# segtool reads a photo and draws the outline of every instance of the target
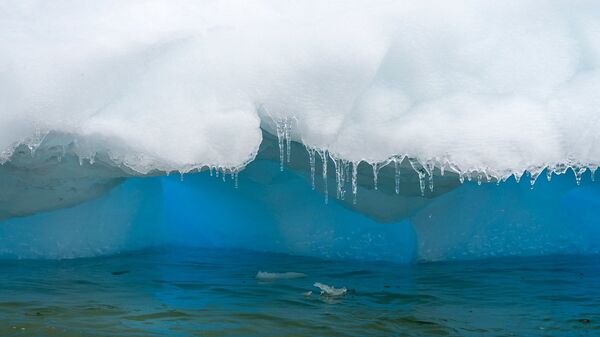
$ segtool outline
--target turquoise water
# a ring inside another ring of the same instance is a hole
[[[535,258],[511,258],[481,261],[421,264],[406,266],[385,263],[337,262],[294,256],[227,250],[161,249],[115,256],[85,259],[37,261],[0,261],[0,336],[363,336],[367,335],[396,336],[600,336],[600,257],[567,256]],[[298,272],[308,275],[304,278],[262,282],[255,277],[258,270],[273,272]],[[314,281],[348,289],[347,295],[340,298],[321,297],[313,286]],[[309,297],[302,294],[310,290],[314,293]]]

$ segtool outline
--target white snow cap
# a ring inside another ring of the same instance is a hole
[[[560,164],[596,168],[600,160],[600,3],[596,1],[336,1],[173,1],[49,1],[3,0],[0,7],[0,162],[8,160],[13,148],[51,130],[68,134],[85,143],[88,156],[99,150],[141,173],[155,169],[187,171],[204,165],[237,168],[253,159],[261,140],[260,125],[273,133],[272,120],[293,120],[293,139],[348,160],[378,162],[397,155],[408,155],[422,162],[434,160],[438,166],[447,164],[460,172],[476,170],[498,177]]]

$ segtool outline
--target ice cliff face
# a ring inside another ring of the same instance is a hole
[[[393,163],[378,169],[376,184],[373,168],[363,163],[357,167],[355,180],[346,172],[341,176],[340,164],[329,158],[325,167],[319,155],[312,153],[296,142],[291,142],[289,153],[283,141],[285,167],[281,172],[279,143],[276,137],[266,133],[255,160],[239,173],[215,170],[179,175],[126,178],[127,170],[110,165],[107,157],[97,156],[96,161],[79,163],[78,157],[68,152],[52,152],[44,143],[32,155],[25,146],[14,154],[19,157],[1,167],[0,220],[0,258],[66,258],[109,254],[152,246],[171,245],[235,248],[306,255],[335,259],[360,259],[393,261],[402,263],[514,255],[567,254],[600,254],[599,184],[591,181],[591,174],[583,174],[579,187],[572,173],[539,180],[532,190],[529,180],[523,179],[518,183],[513,179],[499,185],[492,183],[460,182],[457,174],[434,172],[434,190],[429,189],[429,177],[422,178],[406,158],[398,167]],[[355,201],[351,192],[353,179],[358,191]]]
[[[307,1],[282,3],[278,1],[137,1],[57,2],[0,0],[0,220],[9,223],[77,223],[83,206],[104,201],[110,211],[136,187],[148,194],[160,212],[172,208],[155,200],[174,178],[160,178],[169,173],[219,172],[240,181],[239,193],[260,176],[255,167],[261,167],[272,176],[294,174],[302,178],[289,186],[308,188],[294,194],[296,201],[314,197],[331,200],[328,210],[311,203],[316,223],[332,219],[358,224],[357,231],[341,235],[364,245],[316,250],[327,237],[309,230],[303,240],[313,244],[294,250],[282,243],[269,249],[327,256],[362,256],[367,236],[375,222],[399,225],[420,238],[406,241],[407,251],[393,253],[394,234],[379,244],[381,258],[399,260],[484,256],[488,254],[571,252],[556,236],[545,236],[548,246],[521,236],[515,247],[485,241],[487,229],[501,236],[500,224],[481,225],[481,233],[473,233],[472,222],[487,223],[472,212],[463,216],[445,209],[465,193],[463,199],[492,196],[485,215],[502,205],[510,216],[497,215],[498,222],[518,222],[531,229],[528,238],[541,234],[530,228],[554,228],[546,217],[519,215],[511,200],[520,200],[534,213],[551,204],[559,213],[579,207],[574,199],[593,208],[596,189],[572,191],[570,184],[589,182],[600,162],[600,19],[600,4],[594,1],[523,1],[450,3],[446,1]],[[111,224],[113,232],[157,217],[146,214],[145,197],[134,195]],[[538,192],[521,191],[517,182],[526,174],[526,186],[543,172],[561,174],[551,191],[552,202],[536,203]],[[109,238],[101,245],[73,249],[73,256],[115,251],[152,242],[145,233],[133,243]],[[275,224],[284,222],[274,197],[246,202],[271,210],[268,221],[263,215],[253,220]],[[5,247],[5,254],[23,256],[71,256],[68,244],[36,253]],[[467,247],[458,234],[448,235],[446,245],[428,239],[441,232],[445,220],[466,237],[479,237]],[[26,233],[16,225],[4,225],[6,247]],[[271,177],[247,194],[286,192],[273,187]],[[460,181],[501,182],[510,179],[509,187],[460,185]],[[583,224],[597,224],[598,217],[583,210]],[[288,167],[284,173],[271,172],[271,165]],[[51,221],[43,212],[64,214]],[[574,247],[585,245],[567,234]],[[581,251],[592,252],[598,247],[592,245]],[[138,175],[145,179],[122,182]],[[230,246],[245,246],[232,239]]]

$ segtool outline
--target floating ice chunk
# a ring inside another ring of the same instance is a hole
[[[347,293],[347,289],[344,287],[340,288],[336,288],[332,286],[327,285],[317,282],[316,281],[313,285],[321,290],[320,295],[323,296],[338,297],[343,296]]]
[[[311,297],[312,295],[312,291],[306,291],[308,292],[304,292],[303,295],[303,296],[307,297]]]
[[[292,279],[303,278],[307,276],[306,274],[295,272],[274,273],[268,272],[258,271],[256,275],[256,279],[261,280],[269,280],[288,279]]]

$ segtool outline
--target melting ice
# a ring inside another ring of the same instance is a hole
[[[3,245],[0,255],[24,257],[87,256],[137,247],[161,240],[138,228],[146,222],[160,227],[168,221],[192,227],[199,223],[168,212],[173,209],[202,218],[196,211],[225,204],[269,211],[267,226],[277,233],[270,249],[336,258],[353,257],[406,261],[499,255],[599,251],[592,239],[597,237],[596,188],[589,185],[600,162],[600,19],[600,3],[556,1],[460,2],[432,1],[304,1],[293,6],[276,1],[97,1],[93,3],[6,0],[0,3],[0,216]],[[211,186],[211,196],[200,193],[207,182],[184,174],[206,171],[235,186],[246,184],[237,194]],[[263,247],[211,227],[203,233],[206,244]],[[132,176],[165,176],[172,172],[181,174],[181,187],[173,187],[170,178],[125,181]],[[168,192],[199,198],[196,204],[178,208]],[[519,182],[523,179],[543,190],[526,195]],[[460,200],[480,201],[482,213],[495,215],[495,219],[482,218],[476,208]],[[361,242],[325,245],[335,235]],[[90,245],[77,239],[75,227],[96,241]],[[545,216],[541,205],[553,206],[551,213],[568,228]],[[571,174],[581,190],[572,190],[563,176]],[[312,201],[315,194],[330,206],[324,211]],[[512,185],[491,191],[485,184],[507,182]],[[497,235],[508,239],[497,246],[485,238]],[[291,204],[311,212],[290,215]],[[328,217],[351,226],[328,225]],[[279,175],[275,175],[267,162],[276,161]],[[552,184],[538,182],[544,172]],[[283,218],[282,214],[298,218],[298,224]],[[88,228],[81,227],[82,218],[94,224]],[[303,233],[312,240],[294,242]],[[262,221],[266,216],[253,214],[247,217]],[[39,232],[20,229],[26,223]],[[24,249],[18,242],[36,242]],[[475,191],[469,181],[483,185]],[[527,217],[518,210],[529,206]],[[398,237],[406,244],[397,249]],[[501,218],[508,228],[493,221]]]

